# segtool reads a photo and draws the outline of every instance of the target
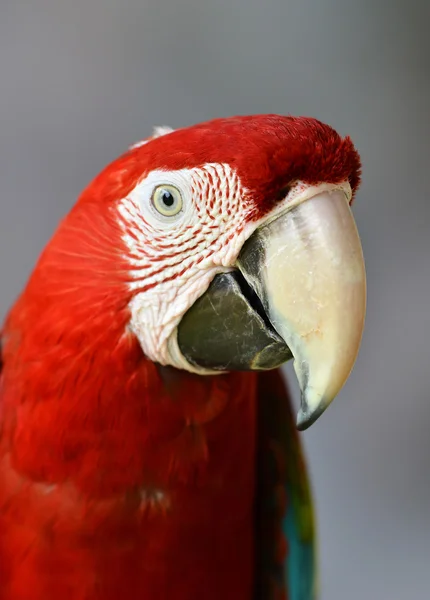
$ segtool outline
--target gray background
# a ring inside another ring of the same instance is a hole
[[[223,115],[271,112],[313,115],[351,135],[362,155],[365,179],[354,209],[365,252],[368,276],[368,315],[361,353],[351,378],[330,410],[304,437],[312,470],[320,523],[322,600],[410,600],[430,597],[430,485],[428,471],[430,454],[429,351],[430,316],[429,166],[430,48],[428,32],[429,2],[372,0],[270,0],[264,3],[253,0],[76,0],[65,2],[54,0],[0,0],[0,318],[15,299],[47,238],[83,188],[103,166],[135,141],[147,135],[155,123],[178,127]]]

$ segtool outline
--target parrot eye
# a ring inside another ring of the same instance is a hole
[[[177,188],[170,185],[161,185],[163,186],[156,187],[152,195],[152,203],[156,211],[162,215],[167,217],[171,217],[177,215],[182,210],[183,204],[181,193]]]

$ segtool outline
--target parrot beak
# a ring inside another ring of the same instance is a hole
[[[301,405],[297,419],[298,429],[305,429],[321,415],[341,389],[351,372],[359,349],[364,325],[366,298],[366,283],[364,263],[360,240],[345,192],[340,189],[331,189],[304,200],[256,230],[242,248],[237,261],[237,271],[216,276],[207,291],[186,314],[178,328],[178,342],[182,353],[191,364],[221,371],[273,369],[292,357],[301,392]]]

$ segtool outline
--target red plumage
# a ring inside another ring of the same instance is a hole
[[[206,378],[167,369],[161,371],[144,357],[134,336],[127,331],[129,290],[118,237],[111,243],[117,224],[90,204],[85,214],[76,208],[63,223],[37,265],[25,291],[9,315],[2,334],[4,367],[1,382],[2,424],[0,476],[0,600],[35,600],[57,597],[68,599],[171,598],[178,600],[197,596],[208,587],[207,598],[219,598],[223,590],[231,590],[231,599],[246,585],[251,586],[252,520],[255,411],[254,374],[236,374]],[[151,495],[161,490],[166,499],[151,501]],[[252,432],[243,439],[237,434],[238,428]],[[214,565],[210,575],[203,568],[208,560]],[[165,380],[174,377],[174,386]]]
[[[44,600],[57,597],[65,600],[222,599],[252,598],[253,580],[257,376],[249,372],[205,378],[157,366],[145,358],[134,335],[128,329],[131,292],[127,253],[115,206],[150,169],[178,169],[213,162],[226,163],[235,168],[244,186],[249,190],[259,214],[269,211],[281,190],[297,179],[311,183],[349,180],[354,191],[359,183],[359,158],[348,137],[343,140],[332,129],[316,121],[269,115],[219,120],[174,132],[130,151],[106,168],[91,184],[59,228],[39,260],[25,290],[9,314],[2,331],[3,365],[0,383],[0,600]]]

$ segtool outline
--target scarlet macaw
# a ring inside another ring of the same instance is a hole
[[[221,119],[179,130],[160,129],[112,163],[89,185],[44,250],[24,290],[7,317],[2,330],[2,367],[0,383],[0,600],[276,600],[309,600],[315,597],[314,526],[309,486],[288,395],[278,367],[292,356],[302,395],[297,427],[304,429],[322,413],[346,381],[358,352],[365,313],[365,273],[360,242],[349,206],[360,181],[360,159],[351,141],[315,119],[264,115]]]

